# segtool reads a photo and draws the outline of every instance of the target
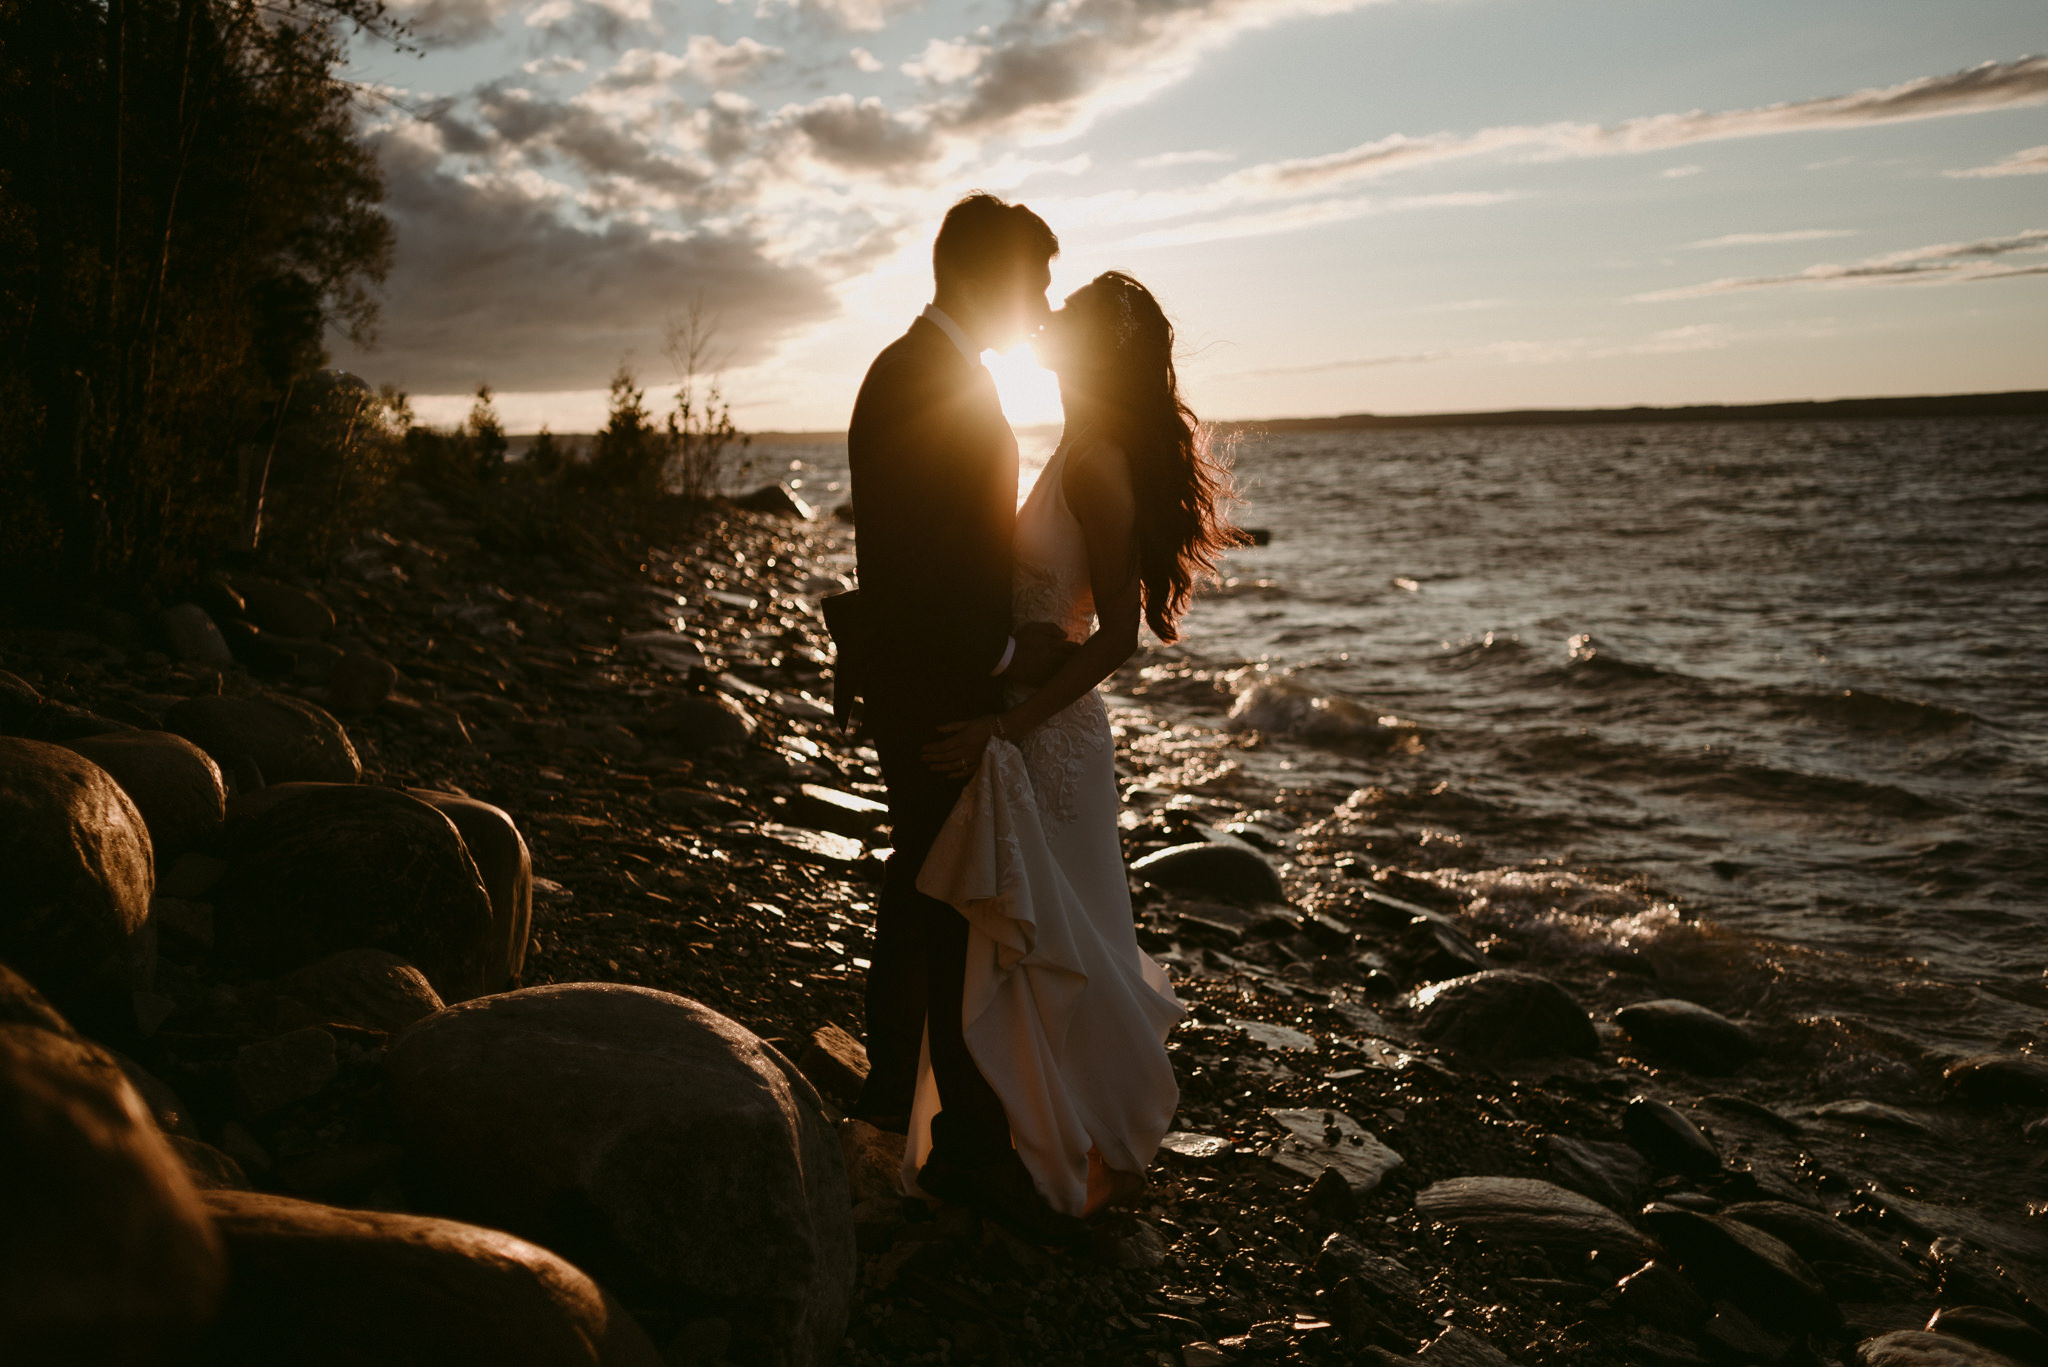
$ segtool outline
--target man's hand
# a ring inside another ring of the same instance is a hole
[[[1043,622],[1029,622],[1013,631],[1016,648],[1009,667],[1000,678],[1029,687],[1036,687],[1051,677],[1079,647],[1076,643],[1068,641],[1057,626]]]
[[[996,733],[996,719],[991,715],[963,722],[943,723],[938,728],[944,738],[922,747],[922,757],[927,766],[948,777],[971,778],[977,768],[989,741]]]

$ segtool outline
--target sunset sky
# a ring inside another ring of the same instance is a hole
[[[399,244],[375,350],[335,346],[336,363],[407,390],[427,421],[459,419],[478,380],[492,383],[510,429],[590,430],[602,420],[604,384],[624,356],[654,389],[672,377],[661,348],[664,319],[697,299],[720,320],[735,418],[748,429],[841,429],[866,363],[929,299],[929,238],[948,203],[977,186],[1029,203],[1061,234],[1054,298],[1113,266],[1148,282],[1178,322],[1191,400],[1213,418],[1722,401],[2048,388],[2048,54],[2048,7],[2036,0],[1224,0],[418,0],[407,6],[426,53],[356,52]],[[1056,417],[1043,374],[1019,356],[996,364],[1015,421]]]

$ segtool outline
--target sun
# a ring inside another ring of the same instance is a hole
[[[1006,352],[985,351],[981,358],[994,379],[1006,418],[1015,429],[1058,422],[1062,419],[1056,376],[1038,364],[1029,344],[1024,342]]]

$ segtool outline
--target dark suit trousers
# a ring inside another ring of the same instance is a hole
[[[869,1115],[907,1114],[911,1110],[921,1041],[928,1024],[932,1066],[945,1116],[945,1147],[964,1160],[999,1155],[1012,1147],[1004,1106],[974,1062],[962,1034],[962,1006],[969,925],[956,909],[915,889],[917,874],[965,784],[928,769],[917,753],[928,736],[880,736],[877,741],[891,812],[893,852],[886,868],[866,989],[869,1076],[855,1111]]]

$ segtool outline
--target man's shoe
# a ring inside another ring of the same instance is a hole
[[[1048,1246],[1066,1246],[1087,1238],[1089,1229],[1083,1220],[1054,1211],[1039,1193],[1021,1159],[1012,1151],[974,1164],[955,1163],[943,1150],[935,1150],[918,1175],[918,1185],[929,1194],[948,1203],[969,1207],[1026,1238]]]

